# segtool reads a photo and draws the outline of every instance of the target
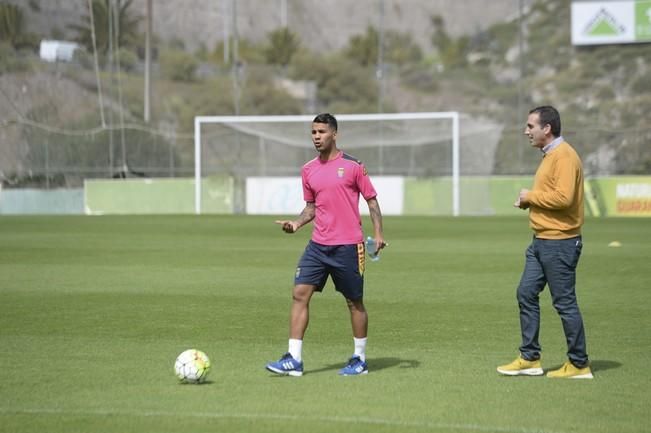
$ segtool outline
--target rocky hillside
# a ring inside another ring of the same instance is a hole
[[[164,40],[181,39],[190,50],[202,44],[209,48],[233,31],[233,14],[232,5],[236,3],[237,29],[240,37],[256,42],[263,40],[268,32],[281,26],[285,22],[290,29],[298,34],[305,45],[314,48],[338,49],[345,45],[351,36],[362,33],[368,25],[378,26],[380,21],[380,6],[384,7],[384,23],[386,28],[403,32],[411,32],[424,49],[429,47],[432,30],[430,16],[437,15],[443,17],[449,33],[455,36],[474,33],[518,13],[518,2],[514,0],[406,0],[235,0],[153,0],[153,31]],[[29,29],[42,34],[70,36],[67,25],[76,21],[84,10],[88,0],[7,0],[20,5],[26,10]],[[132,7],[134,12],[146,16],[146,0],[134,0]]]
[[[274,68],[259,58],[248,61],[237,83],[230,69],[202,59],[207,74],[183,81],[167,75],[162,57],[154,66],[153,119],[151,126],[160,131],[174,131],[180,161],[191,161],[191,133],[195,114],[233,114],[237,98],[241,114],[295,114],[306,111],[297,97],[277,87],[278,78],[312,83],[316,89],[316,109],[337,113],[374,112],[383,93],[386,111],[458,111],[464,114],[462,132],[469,133],[469,147],[488,174],[531,174],[538,163],[538,154],[529,151],[522,136],[522,123],[529,108],[547,103],[559,107],[563,117],[563,134],[579,149],[589,175],[651,173],[651,130],[646,119],[651,108],[650,44],[575,47],[571,45],[569,3],[565,0],[525,1],[523,20],[517,20],[518,0],[481,1],[477,0],[356,0],[237,0],[237,27],[241,38],[261,43],[269,31],[279,26],[284,18],[282,5],[287,5],[286,21],[307,50],[285,70]],[[98,91],[93,67],[70,64],[45,65],[31,52],[31,65],[0,76],[0,120],[22,116],[45,125],[85,130],[99,126]],[[229,24],[231,0],[154,0],[154,29],[160,41],[181,40],[186,49],[213,45],[224,36],[224,23]],[[384,4],[386,28],[410,33],[427,54],[417,62],[389,65],[380,92],[373,65],[361,65],[342,53],[353,35],[364,33],[367,26],[378,22],[380,4]],[[101,73],[106,113],[114,116],[112,123],[141,120],[143,93],[142,69],[133,68],[119,76],[106,70]],[[71,38],[67,26],[83,13],[86,0],[10,0],[24,8],[28,28],[37,34]],[[14,126],[0,130],[0,173],[14,169],[35,140]],[[448,50],[436,58],[430,46],[433,30],[430,18],[436,14],[444,17]],[[133,11],[144,15],[146,0],[133,0]],[[180,63],[200,60],[199,52],[182,56]],[[165,49],[180,45],[159,43],[158,48]],[[338,55],[323,55],[325,50]],[[489,150],[490,157],[479,151]]]

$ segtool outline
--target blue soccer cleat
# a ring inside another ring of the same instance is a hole
[[[297,377],[303,376],[303,362],[298,361],[292,357],[290,353],[285,353],[278,361],[269,363],[266,365],[266,369],[271,372],[281,375],[287,375]]]
[[[368,374],[368,367],[366,362],[361,360],[359,356],[355,355],[350,358],[347,365],[339,371],[339,374],[343,376],[348,376],[357,375]]]

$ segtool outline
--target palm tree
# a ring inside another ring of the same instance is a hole
[[[121,47],[129,47],[135,45],[138,39],[138,28],[142,17],[132,15],[130,10],[133,0],[91,0],[92,11],[89,9],[88,2],[84,1],[85,4],[86,14],[82,16],[80,24],[73,24],[68,26],[77,32],[77,36],[76,40],[90,51],[93,51],[93,40],[92,35],[94,22],[94,27],[97,49],[99,53],[104,53],[108,52],[110,44],[109,35],[117,36],[117,44]],[[113,24],[113,32],[111,32],[110,25]],[[117,16],[114,15],[117,9]]]

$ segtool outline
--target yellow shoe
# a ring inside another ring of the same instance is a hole
[[[550,378],[561,378],[584,379],[591,379],[594,377],[589,366],[578,368],[571,363],[572,362],[566,361],[562,367],[556,370],[548,372],[546,376]]]
[[[497,367],[497,371],[501,374],[511,376],[521,375],[534,376],[538,376],[543,375],[543,370],[541,366],[540,360],[531,361],[525,360],[520,356],[509,364],[504,365]]]

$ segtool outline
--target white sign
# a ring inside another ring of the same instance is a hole
[[[572,27],[572,44],[577,45],[611,44],[645,42],[651,42],[651,0],[623,0],[619,1],[576,1],[571,4]]]
[[[617,184],[616,191],[616,198],[651,198],[651,184],[639,183],[626,183],[624,184]]]
[[[377,198],[383,215],[401,215],[403,212],[404,198],[404,178],[400,176],[372,176],[371,180],[377,192]],[[364,199],[360,197],[360,212],[364,215],[368,215],[368,205]]]
[[[246,180],[246,214],[271,214],[298,215],[304,208],[302,185],[300,177],[248,177]]]
[[[64,61],[72,61],[73,59],[75,50],[79,48],[78,43],[53,40],[42,40],[40,44],[40,49],[39,54],[41,59],[49,62]]]
[[[298,215],[304,208],[302,185],[300,177],[248,177],[246,181],[246,214],[265,214]],[[383,215],[399,215],[403,213],[404,191],[404,178],[399,176],[376,176],[371,178],[378,195],[378,200]],[[368,215],[368,207],[364,199],[360,198],[360,213]]]

